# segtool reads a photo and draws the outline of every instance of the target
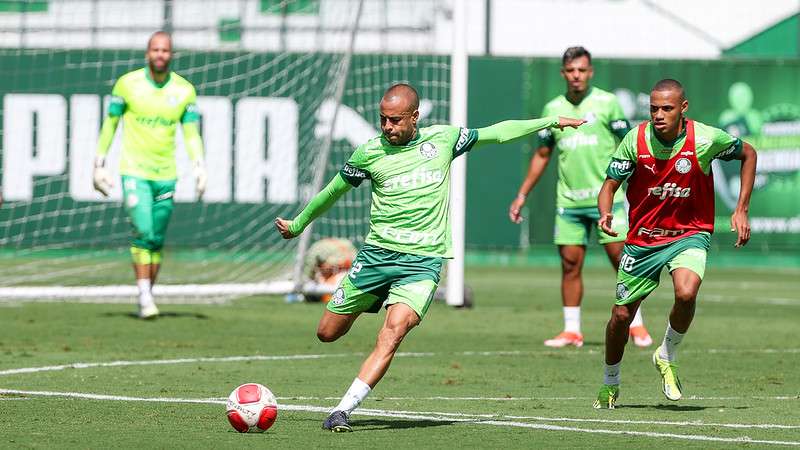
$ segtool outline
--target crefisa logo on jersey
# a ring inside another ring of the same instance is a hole
[[[691,163],[689,159],[684,157],[683,157],[679,159],[678,159],[675,164],[675,168],[679,173],[684,174],[688,173],[691,169]]]
[[[438,156],[439,152],[435,145],[429,142],[424,142],[420,147],[420,152],[423,157],[427,159],[432,159]]]

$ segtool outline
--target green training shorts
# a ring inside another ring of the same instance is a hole
[[[355,314],[364,312],[377,313],[383,305],[388,306],[397,303],[403,303],[412,308],[422,320],[425,316],[440,280],[440,274],[442,266],[442,258],[416,255],[397,252],[365,244],[358,253],[348,274],[342,281],[327,304],[327,310],[337,314]]]
[[[158,181],[148,180],[132,176],[122,175],[123,199],[124,207],[131,221],[133,232],[131,244],[135,247],[153,251],[158,251],[163,247],[165,234],[174,206],[173,200],[175,189],[176,180]]]
[[[658,286],[662,269],[666,266],[670,273],[678,268],[686,268],[694,272],[703,280],[707,256],[707,252],[710,246],[710,233],[701,232],[658,246],[647,247],[625,244],[617,276],[616,301],[617,305],[629,304],[647,296]]]
[[[624,241],[628,230],[627,214],[622,203],[618,203],[613,206],[612,211],[614,215],[612,228],[618,233],[617,237],[610,236],[601,230],[598,224],[600,217],[596,207],[576,208],[558,208],[555,220],[554,241],[555,245],[587,245],[592,228],[596,229],[599,244],[604,244]]]

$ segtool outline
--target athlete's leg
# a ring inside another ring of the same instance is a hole
[[[153,194],[149,181],[123,175],[123,200],[125,209],[131,221],[133,237],[131,251],[134,271],[139,292],[139,315],[143,318],[149,318],[157,315],[158,311],[154,303],[151,290],[150,267],[152,260],[153,218],[152,212],[153,206]]]
[[[564,320],[564,326],[563,331],[553,338],[544,341],[544,345],[557,348],[572,345],[579,347],[583,345],[583,338],[581,333],[580,318],[581,310],[580,306],[583,293],[583,286],[581,272],[585,256],[586,249],[585,245],[559,244],[558,247],[561,260],[562,274],[561,290]]]
[[[699,275],[687,268],[676,268],[671,274],[673,279],[675,299],[673,307],[670,314],[670,323],[673,329],[681,334],[686,333],[694,317],[697,296],[702,281]]]
[[[153,224],[152,247],[153,248],[149,275],[151,282],[151,286],[154,285],[161,265],[162,251],[166,232],[174,207],[174,200],[175,180],[169,181],[155,181],[151,182],[153,189]]]
[[[561,260],[562,274],[562,280],[561,289],[563,306],[568,307],[580,306],[583,293],[583,286],[581,274],[586,252],[586,247],[582,245],[559,245],[559,252]]]
[[[612,308],[611,317],[607,325],[606,331],[605,354],[605,361],[607,365],[615,365],[622,361],[625,346],[628,340],[630,324],[644,297],[631,303],[622,305],[615,304]]]
[[[338,432],[352,430],[348,422],[349,414],[359,406],[386,373],[400,344],[409,331],[420,323],[420,318],[415,310],[405,303],[395,303],[388,306],[386,318],[377,338],[375,346],[372,352],[363,363],[357,376],[339,403],[323,424],[323,428]]]
[[[360,314],[361,313],[341,314],[334,313],[326,309],[318,325],[317,332],[318,339],[323,342],[332,342],[336,340],[347,333]]]
[[[420,323],[420,319],[416,312],[409,306],[403,303],[396,303],[389,306],[387,310],[387,315],[383,325],[379,332],[374,350],[363,363],[358,377],[372,388],[381,380],[389,366],[400,344],[408,333],[412,329]]]
[[[639,347],[647,347],[651,345],[653,341],[643,323],[642,308],[637,308],[633,318],[630,324],[630,336],[633,337],[634,344]],[[610,262],[616,273],[618,270],[621,257],[624,246],[624,242],[621,241],[617,242],[609,242],[604,244],[605,250]]]
[[[662,379],[662,391],[667,399],[676,401],[682,398],[682,386],[677,372],[676,357],[677,348],[690,326],[694,316],[697,297],[704,273],[706,260],[706,248],[686,248],[675,256],[667,263],[673,280],[675,299],[669,318],[669,323],[662,343],[652,356],[652,360]]]

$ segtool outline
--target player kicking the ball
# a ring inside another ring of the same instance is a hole
[[[716,158],[723,160],[741,159],[741,181],[738,202],[731,218],[731,231],[737,232],[736,248],[745,245],[750,237],[748,209],[756,171],[756,153],[752,146],[720,130],[685,117],[688,105],[682,85],[674,79],[658,81],[650,95],[651,122],[645,122],[627,134],[612,158],[607,170],[607,176],[597,200],[601,218],[599,224],[606,233],[613,234],[611,209],[614,195],[623,181],[627,180],[627,198],[630,204],[629,217],[630,230],[627,236],[618,272],[615,304],[607,326],[604,383],[594,404],[595,408],[614,408],[619,397],[620,367],[628,337],[628,326],[640,304],[658,285],[661,271],[666,266],[673,280],[675,298],[664,339],[651,358],[662,379],[662,390],[667,399],[677,401],[682,397],[682,387],[677,371],[676,350],[688,330],[694,315],[697,295],[703,278],[711,235],[714,225],[714,190],[711,162]]]
[[[294,238],[352,187],[357,187],[365,180],[371,180],[372,198],[369,232],[348,275],[337,288],[318,325],[317,336],[322,342],[333,342],[345,334],[362,312],[378,312],[384,304],[387,314],[373,351],[363,363],[357,377],[324,423],[323,428],[336,432],[352,430],[348,422],[350,413],[364,400],[385,374],[402,340],[425,316],[439,281],[443,258],[452,258],[449,217],[450,162],[476,145],[503,143],[549,127],[578,127],[584,120],[551,117],[529,120],[506,121],[485,128],[473,129],[442,125],[417,128],[419,98],[417,92],[408,84],[397,84],[387,89],[380,103],[381,135],[358,147],[343,168],[294,220],[275,219],[275,225],[285,239]]]

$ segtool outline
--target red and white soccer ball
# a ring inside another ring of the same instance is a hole
[[[227,417],[233,428],[242,433],[253,432],[264,432],[273,425],[277,417],[277,402],[271,391],[263,385],[255,383],[248,383],[237,387],[230,395],[227,402]]]

